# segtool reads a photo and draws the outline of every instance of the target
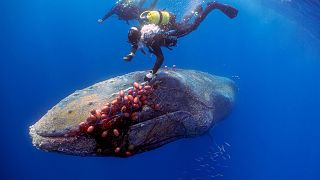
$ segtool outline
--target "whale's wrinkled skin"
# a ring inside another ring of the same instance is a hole
[[[198,136],[205,133],[219,121],[228,115],[232,108],[234,103],[236,90],[233,81],[226,78],[214,76],[209,74],[193,70],[171,69],[162,69],[154,80],[149,84],[156,84],[158,88],[154,89],[158,102],[161,106],[161,111],[155,112],[151,109],[144,110],[138,122],[129,127],[127,134],[129,143],[138,148],[137,153],[148,151],[181,138]],[[79,130],[79,123],[85,120],[90,113],[90,110],[101,107],[105,102],[112,101],[116,96],[120,89],[126,89],[130,87],[134,81],[142,82],[146,72],[140,71],[113,78],[96,84],[83,90],[77,91],[61,101],[44,115],[40,120],[30,127],[30,134],[32,138],[33,145],[42,150],[58,152],[75,155],[97,155],[108,156],[113,154],[99,154],[96,148],[97,142],[93,137],[76,134]]]

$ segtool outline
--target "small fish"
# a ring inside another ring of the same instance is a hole
[[[222,147],[222,151],[225,152],[226,152],[225,149],[223,145],[221,145]]]
[[[228,153],[227,155],[228,159],[231,159],[231,157]]]

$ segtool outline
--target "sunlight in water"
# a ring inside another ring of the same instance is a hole
[[[198,5],[202,3],[203,4],[207,3],[206,2],[205,0],[158,0],[157,7],[157,9],[164,9],[174,13],[179,18],[180,18],[190,13],[192,13],[193,9],[194,11]],[[138,5],[139,3],[143,2],[144,7],[148,7],[149,5],[155,1],[156,0],[119,0],[115,3],[117,4],[120,3],[129,4],[134,4]]]
[[[176,15],[178,19],[186,15],[187,14],[192,12],[197,6],[198,5],[204,2],[203,0],[161,0],[160,2],[159,0],[160,9],[163,7],[165,7],[165,9],[176,14]]]

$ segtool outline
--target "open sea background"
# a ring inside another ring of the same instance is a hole
[[[124,62],[122,58],[130,49],[127,39],[127,31],[130,26],[114,17],[101,25],[96,22],[113,4],[113,0],[94,1],[84,0],[5,0],[0,2],[0,83],[1,139],[0,156],[0,180],[23,179],[139,179],[203,179],[262,180],[267,179],[320,180],[320,41],[320,2],[316,0],[252,0],[222,1],[238,7],[240,13],[236,19],[230,20],[219,11],[212,12],[196,31],[180,40],[177,47],[173,51],[165,50],[165,65],[171,66],[176,64],[178,68],[195,69],[230,78],[236,82],[238,89],[236,105],[231,115],[215,127],[206,135],[191,139],[183,139],[169,144],[155,150],[124,159],[93,157],[78,157],[40,151],[33,147],[28,132],[28,127],[34,123],[59,101],[76,90],[81,89],[105,79],[137,70],[147,70],[153,66],[154,58],[139,53],[131,63]],[[193,5],[185,0],[160,0],[159,7],[178,12],[183,14],[184,8]]]

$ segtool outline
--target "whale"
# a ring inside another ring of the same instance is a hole
[[[234,107],[236,92],[235,83],[229,78],[212,75],[201,71],[171,68],[166,68],[160,70],[155,78],[148,82],[142,82],[147,71],[139,71],[115,77],[95,84],[89,87],[76,91],[62,100],[48,111],[42,118],[29,128],[29,132],[33,145],[37,148],[47,152],[56,152],[70,155],[87,156],[104,156],[127,157],[152,150],[183,138],[191,138],[205,134],[213,127],[228,116]],[[135,98],[130,102],[130,95]]]

